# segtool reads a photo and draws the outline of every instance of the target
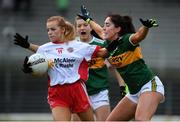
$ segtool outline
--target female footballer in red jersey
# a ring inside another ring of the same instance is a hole
[[[91,45],[75,40],[75,33],[73,25],[67,21],[63,17],[57,16],[51,16],[47,21],[47,27],[48,37],[52,41],[40,46],[28,43],[28,37],[24,38],[21,35],[17,34],[14,37],[15,44],[19,45],[25,48],[29,48],[31,50],[35,52],[44,54],[48,59],[53,61],[53,65],[48,71],[48,102],[51,108],[53,117],[55,121],[61,121],[59,120],[67,121],[71,120],[71,113],[77,113],[81,120],[85,120],[87,121],[94,120],[92,111],[86,91],[84,87],[84,83],[88,77],[88,63],[87,61],[96,56],[105,57],[107,56],[109,50],[112,50],[111,46],[105,48],[101,48],[95,45]],[[29,64],[27,64],[28,58],[26,56],[24,63],[24,73],[31,73],[32,71]]]
[[[105,67],[105,63],[101,63],[106,59],[98,57],[96,58],[97,57],[93,58],[93,64],[89,65],[89,75],[88,79],[85,84],[86,84],[86,87],[88,95],[90,99],[91,105],[95,114],[96,120],[99,121],[105,121],[110,112],[110,108],[108,90],[108,84],[109,86],[108,77],[108,71],[106,65]],[[75,22],[75,24],[76,30],[79,36],[78,40],[92,45],[97,45],[101,46],[108,45],[102,40],[98,39],[92,35],[91,34],[92,29],[91,28],[89,24],[79,17],[76,17]],[[115,71],[115,69],[110,66],[109,68],[114,76],[115,74],[116,79],[120,85],[120,91],[119,91],[122,96],[123,97],[126,93],[124,83],[121,77],[117,71]],[[34,52],[36,52],[39,46],[28,42],[27,41],[28,49]],[[76,115],[75,113],[72,120],[75,121],[80,120]],[[17,45],[22,46],[20,45],[26,42],[23,39],[22,41],[17,44]],[[23,38],[18,34],[15,36]],[[89,62],[88,60],[88,64],[90,64]],[[95,60],[98,59],[97,61]]]

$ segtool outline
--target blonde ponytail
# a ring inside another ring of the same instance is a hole
[[[64,37],[65,41],[68,41],[76,39],[75,38],[75,28],[70,22],[66,21],[65,24],[66,24],[65,29]]]

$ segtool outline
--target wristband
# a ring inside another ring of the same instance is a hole
[[[91,20],[90,18],[89,18],[85,21],[89,24]]]

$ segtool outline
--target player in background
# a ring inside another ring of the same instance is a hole
[[[95,58],[94,58],[89,61],[89,77],[86,83],[86,88],[91,101],[93,110],[94,110],[95,116],[97,121],[105,121],[107,117],[110,113],[110,108],[109,97],[108,92],[109,94],[108,68],[109,66],[109,70],[111,70],[111,72],[116,78],[120,86],[120,90],[122,97],[126,94],[125,88],[125,84],[123,80],[117,71],[103,58],[99,57]],[[104,47],[107,45],[106,42],[93,36],[93,34],[94,34],[92,29],[88,23],[79,17],[77,16],[75,19],[75,26],[77,33],[77,40],[87,43],[88,43],[91,45],[98,45],[102,47]],[[73,120],[76,121],[80,119],[78,117],[75,113],[73,116]]]
[[[116,49],[110,52],[110,56],[108,59],[111,64],[117,68],[117,70],[121,75],[128,87],[129,92],[116,106],[110,114],[107,119],[107,121],[126,121],[130,120],[135,117],[135,121],[150,121],[152,117],[155,113],[160,102],[164,101],[164,87],[160,79],[152,72],[150,68],[146,65],[142,55],[140,45],[139,43],[144,40],[148,33],[150,27],[157,27],[158,25],[154,19],[146,19],[148,20],[139,19],[142,25],[136,33],[132,23],[132,19],[128,16],[122,16],[118,14],[112,14],[108,15],[105,19],[103,28],[98,24],[90,18],[89,13],[84,6],[81,6],[81,14],[78,14],[79,16],[91,25],[92,29],[96,31],[96,32],[102,39],[107,40],[111,42],[116,42]]]

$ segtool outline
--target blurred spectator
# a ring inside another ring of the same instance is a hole
[[[69,0],[56,0],[57,4],[57,8],[59,13],[61,14],[59,15],[66,17],[69,9]]]

